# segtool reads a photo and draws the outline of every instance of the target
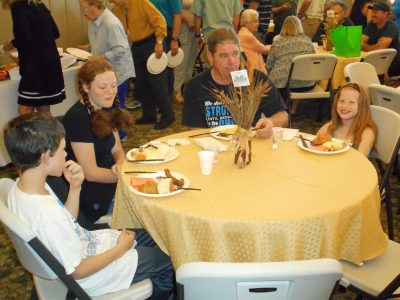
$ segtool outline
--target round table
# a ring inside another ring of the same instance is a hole
[[[190,138],[190,145],[176,146],[181,155],[176,159],[162,164],[139,164],[125,161],[122,170],[121,179],[118,183],[112,222],[113,228],[145,227],[161,249],[170,255],[175,268],[185,263],[195,261],[236,262],[256,262],[297,260],[329,257],[359,263],[381,254],[387,248],[388,240],[382,229],[379,217],[380,203],[377,175],[374,166],[359,152],[352,149],[344,153],[332,155],[320,155],[307,152],[299,148],[296,140],[282,142],[277,150],[272,150],[271,139],[253,138],[253,158],[251,164],[239,170],[233,162],[234,151],[219,153],[219,162],[214,164],[211,176],[201,175],[197,156],[200,147]],[[190,179],[190,186],[203,189],[199,191],[186,191],[170,197],[152,198],[136,195],[129,189],[131,174],[123,174],[124,170],[161,171],[166,168],[184,174]],[[164,141],[173,138],[183,138],[203,131],[196,130],[173,135],[160,139]]]

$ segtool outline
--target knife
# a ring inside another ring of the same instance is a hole
[[[142,160],[128,160],[128,162],[144,162],[159,161],[165,161],[165,159],[144,159]]]
[[[309,148],[303,136],[300,134],[299,136],[301,140],[302,144],[304,148]]]

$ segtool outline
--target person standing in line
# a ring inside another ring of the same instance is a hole
[[[99,55],[105,57],[112,65],[116,74],[118,87],[117,92],[121,109],[125,107],[125,99],[127,94],[130,78],[135,77],[135,71],[132,56],[127,38],[123,26],[117,17],[105,7],[104,0],[79,0],[81,10],[84,16],[89,20],[88,25],[88,30],[89,44],[78,47],[90,52],[94,55]],[[121,139],[126,137],[126,130],[120,132]]]
[[[184,53],[184,57],[182,63],[174,69],[174,96],[177,102],[181,103],[183,102],[182,89],[183,84],[191,78],[192,78],[193,71],[196,59],[197,53],[196,41],[194,29],[194,15],[191,11],[193,0],[182,0],[182,20],[180,33],[179,38],[181,48]]]
[[[147,59],[154,53],[156,58],[160,58],[163,53],[163,41],[167,35],[167,27],[165,19],[149,0],[108,0],[115,5],[113,12],[120,20],[128,34],[128,38],[132,43],[131,49],[135,66],[136,76],[136,87],[140,92],[140,102],[142,102],[143,114],[141,118],[136,120],[136,124],[140,125],[147,124],[155,124],[154,128],[158,130],[164,129],[168,127],[173,123],[175,119],[171,100],[168,95],[167,78],[166,69],[158,74],[151,74],[147,68]],[[157,123],[157,109],[161,112],[161,118]]]
[[[297,8],[298,0],[272,0],[272,10],[274,25],[275,23],[273,35],[275,36],[279,34],[280,34],[283,23],[287,16],[296,16],[297,14]]]
[[[194,24],[197,49],[202,49],[204,47],[202,54],[202,61],[208,64],[209,63],[207,53],[207,38],[209,33],[216,29],[220,28],[237,29],[239,24],[239,18],[242,7],[240,0],[193,0],[192,12],[195,14]]]
[[[17,47],[21,78],[18,90],[18,112],[20,115],[32,112],[36,109],[39,112],[51,115],[50,105],[61,103],[66,98],[63,75],[59,55],[55,41],[60,36],[58,28],[47,7],[43,4],[41,0],[2,0],[3,8],[10,8],[12,16],[14,39],[3,43],[3,49],[7,52]]]
[[[172,57],[178,53],[179,45],[179,38],[181,26],[182,16],[182,4],[181,0],[149,0],[159,11],[164,17],[166,21],[167,25],[167,36],[164,40],[164,50],[167,54],[171,50]],[[170,96],[173,94],[174,74],[171,68],[167,67],[168,93]]]
[[[320,23],[323,18],[325,1],[323,0],[299,0],[298,4],[297,13],[298,17],[301,21],[305,35],[312,39]]]

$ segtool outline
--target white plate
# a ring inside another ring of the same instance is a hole
[[[61,65],[63,70],[67,69],[68,67],[72,65],[77,61],[77,57],[66,53],[63,53],[60,59],[61,61]]]
[[[162,55],[159,59],[157,57],[156,59],[155,53],[154,53],[150,55],[147,61],[147,67],[150,73],[154,74],[158,74],[165,70],[166,66],[167,68],[168,59],[166,54],[164,52]]]
[[[171,53],[171,51],[170,50],[167,54],[168,62],[168,67],[173,68],[174,68],[180,65],[182,62],[184,58],[184,53],[182,49],[180,48],[179,48],[177,53],[174,57]]]
[[[158,164],[166,162],[173,160],[179,156],[179,152],[176,148],[163,144],[159,143],[155,146],[159,148],[157,149],[156,149],[152,147],[144,148],[143,151],[146,155],[146,159],[166,159],[163,161],[147,161],[139,162],[137,163],[150,164]],[[133,155],[132,154],[140,150],[138,148],[134,148],[132,149],[126,153],[126,159],[129,161],[134,161]]]
[[[66,51],[67,52],[72,55],[77,57],[77,58],[85,60],[89,59],[92,55],[92,54],[88,52],[81,49],[75,48],[67,48]]]
[[[309,141],[305,141],[309,148],[304,147],[301,140],[299,139],[297,144],[299,148],[312,153],[326,155],[330,155],[342,153],[347,151],[351,149],[352,148],[348,145],[344,145],[346,146],[341,149],[336,151],[325,151],[314,149],[311,148],[313,147]],[[336,139],[334,140],[338,140],[338,141],[340,140]]]
[[[130,190],[134,193],[138,195],[155,198],[171,196],[180,193],[184,191],[185,190],[180,189],[170,193],[162,194],[151,194],[139,192],[138,190],[131,186],[129,186]],[[185,188],[189,187],[190,183],[189,179],[184,175],[177,172],[175,172],[171,171],[171,174],[178,179],[183,179],[184,183],[183,187]],[[140,174],[136,177],[147,178],[165,177],[165,173],[164,171],[160,171],[160,172],[148,174],[148,173],[144,174]]]
[[[232,130],[235,129],[236,131],[237,125],[223,125],[225,126],[220,126],[210,129],[210,135],[215,138],[218,139],[224,140],[228,140],[230,139],[229,136],[220,136],[218,132],[228,131],[230,132],[231,128]],[[217,132],[215,131],[219,131]]]

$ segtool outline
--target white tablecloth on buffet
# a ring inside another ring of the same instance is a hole
[[[3,136],[3,129],[7,122],[18,115],[17,104],[18,90],[19,80],[8,80],[0,82],[0,125],[1,129],[0,138],[0,166],[4,166],[11,162],[10,158],[5,147]],[[53,116],[59,116],[64,115],[69,108],[80,98],[76,86],[76,75],[82,64],[83,63],[77,63],[63,71],[63,73],[66,91],[66,99],[61,103],[51,106],[51,109]]]

